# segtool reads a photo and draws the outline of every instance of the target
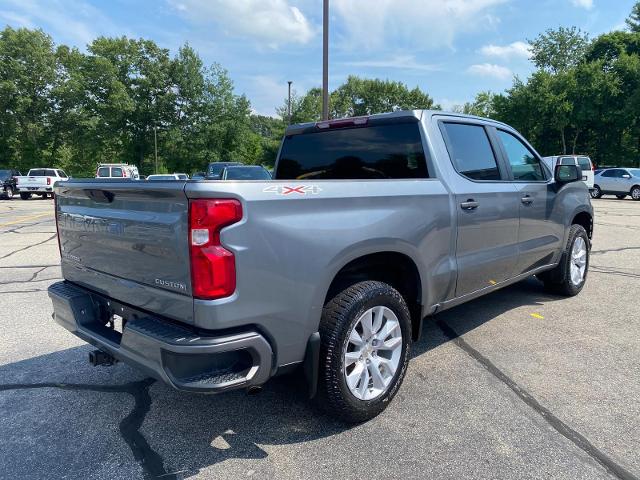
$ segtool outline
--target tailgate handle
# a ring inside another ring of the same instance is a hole
[[[85,189],[84,192],[88,198],[98,203],[111,203],[115,197],[114,193],[109,191],[98,189]]]

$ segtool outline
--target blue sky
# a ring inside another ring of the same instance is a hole
[[[528,59],[526,40],[549,28],[575,25],[594,36],[623,26],[635,0],[330,0],[330,86],[336,87],[350,74],[403,81],[411,87],[419,86],[446,108],[470,100],[480,90],[502,91],[510,86],[514,75],[525,77],[533,70]],[[0,0],[0,23],[16,27],[43,28],[56,42],[84,47],[98,35],[146,37],[173,51],[188,41],[207,63],[217,62],[230,71],[238,93],[246,93],[256,112],[273,116],[286,97],[287,81],[292,79],[294,90],[302,92],[321,83],[321,0],[104,0]]]

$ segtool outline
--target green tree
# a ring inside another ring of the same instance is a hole
[[[629,30],[634,33],[640,33],[640,1],[635,3],[629,16],[625,21],[626,24]]]
[[[493,118],[495,115],[495,105],[496,94],[489,91],[484,91],[478,93],[472,102],[467,102],[460,107],[454,107],[454,111],[458,111],[465,114],[474,115],[487,118]]]
[[[589,45],[589,40],[588,35],[576,27],[567,28],[561,27],[557,29],[549,29],[544,33],[532,40],[528,40],[531,46],[531,50],[532,54],[531,58],[536,67],[555,73],[562,72],[577,66],[583,59]]]

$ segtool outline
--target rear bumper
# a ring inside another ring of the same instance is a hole
[[[180,390],[207,393],[213,393],[263,384],[270,376],[272,369],[272,348],[261,334],[252,330],[216,336],[204,336],[187,327],[179,326],[124,305],[68,282],[59,282],[49,286],[48,293],[53,303],[54,320],[75,335],[124,362],[133,365]],[[107,320],[114,312],[126,319],[121,334],[105,326]]]
[[[18,185],[15,190],[16,192],[27,193],[52,193],[53,191],[53,186],[31,186],[33,187],[26,186],[22,186]]]

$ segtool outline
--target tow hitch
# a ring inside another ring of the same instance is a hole
[[[117,361],[117,359],[111,355],[107,353],[100,350],[95,350],[89,353],[89,361],[92,366],[110,366],[114,365]]]

